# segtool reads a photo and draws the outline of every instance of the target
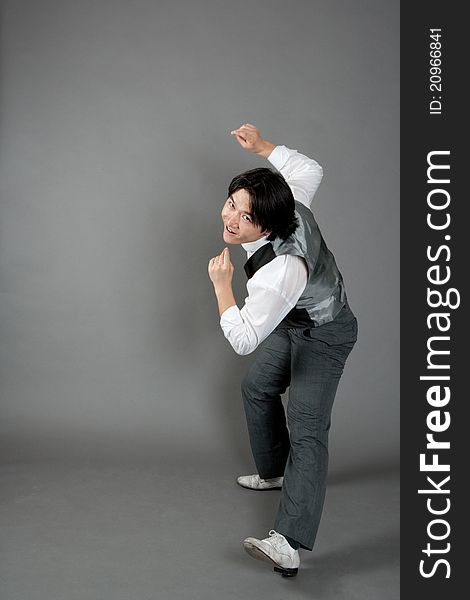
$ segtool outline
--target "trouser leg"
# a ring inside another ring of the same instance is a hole
[[[275,330],[264,342],[258,352],[257,357],[250,369],[242,384],[242,393],[251,447],[255,463],[260,477],[264,479],[283,476],[289,450],[289,436],[287,428],[284,408],[282,404],[281,395],[288,388],[290,377],[290,339],[286,330]]]
[[[287,415],[290,437],[290,451],[285,470],[280,504],[274,527],[275,530],[299,542],[303,548],[312,550],[320,521],[325,496],[328,459],[328,436],[333,402],[346,359],[354,344],[357,333],[357,325],[353,316],[353,322],[330,324],[305,332],[301,330],[290,330],[292,349],[292,368]]]

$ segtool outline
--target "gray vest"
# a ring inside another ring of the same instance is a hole
[[[299,224],[295,232],[285,240],[278,238],[258,249],[247,261],[244,268],[249,279],[259,269],[277,256],[289,254],[299,256],[305,259],[308,270],[307,284],[295,307],[282,321],[281,326],[291,327],[318,326],[333,320],[346,303],[346,294],[341,274],[338,269],[333,255],[329,250],[326,245],[313,215],[309,208],[296,201],[296,214]]]

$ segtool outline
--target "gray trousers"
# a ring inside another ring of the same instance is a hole
[[[302,547],[312,551],[320,520],[325,496],[328,459],[328,437],[333,402],[346,360],[357,339],[357,320],[346,305],[332,322],[310,329],[277,327],[260,346],[255,360],[242,384],[242,392],[251,446],[258,473],[262,479],[284,476],[279,508],[274,526],[275,530],[299,542]],[[281,397],[289,385],[287,421]]]

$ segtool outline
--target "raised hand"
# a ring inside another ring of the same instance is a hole
[[[245,123],[235,130],[231,131],[231,135],[233,135],[241,146],[245,149],[249,151],[260,155],[266,157],[270,154],[276,145],[264,139],[263,139],[258,128],[254,125],[249,123]]]

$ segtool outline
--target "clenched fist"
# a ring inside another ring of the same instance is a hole
[[[209,276],[215,287],[222,287],[227,285],[231,285],[234,268],[231,262],[228,248],[226,246],[220,255],[214,257],[209,261],[208,268]]]
[[[234,135],[240,145],[244,148],[252,152],[260,155],[266,157],[270,154],[275,147],[275,145],[268,141],[262,138],[259,130],[254,124],[246,123],[237,129],[230,132]]]

